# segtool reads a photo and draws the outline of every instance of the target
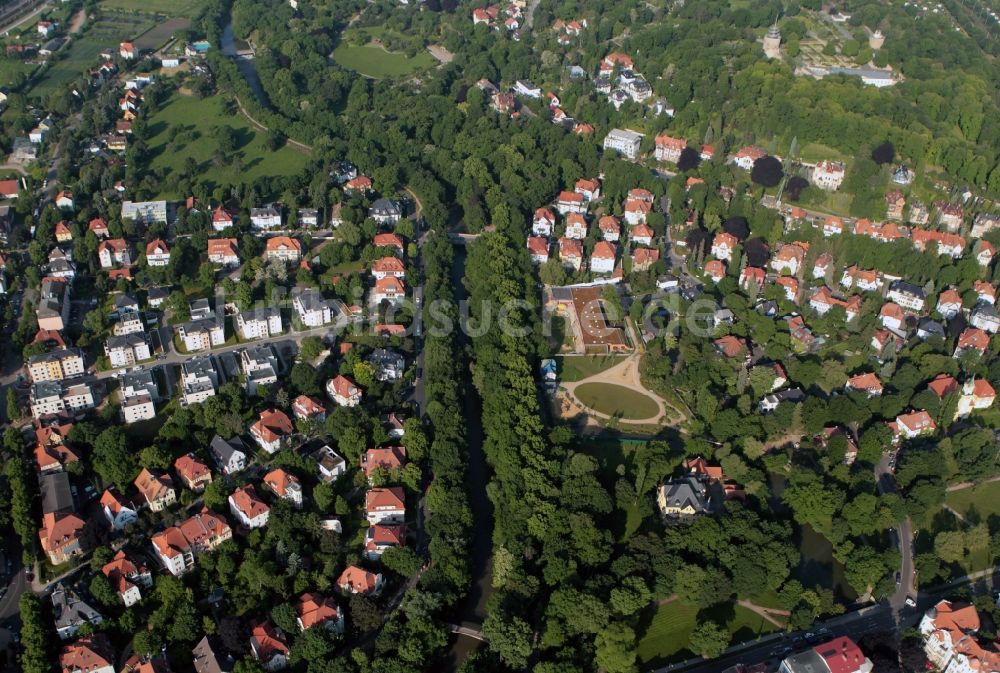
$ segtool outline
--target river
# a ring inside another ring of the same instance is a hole
[[[493,515],[493,507],[486,493],[486,488],[490,475],[490,469],[487,464],[483,446],[482,410],[481,401],[471,379],[471,371],[467,370],[463,381],[464,393],[464,409],[468,458],[466,482],[474,523],[469,553],[471,565],[472,582],[468,596],[456,608],[455,621],[462,625],[479,628],[486,616],[486,604],[493,591],[491,580]],[[467,254],[464,246],[456,245],[452,274],[452,281],[457,301],[468,299],[463,282]],[[483,645],[480,641],[466,637],[456,637],[450,656],[452,669],[456,668],[472,653]],[[468,337],[459,329],[458,344],[463,350],[469,346]]]
[[[220,48],[222,53],[234,60],[240,72],[246,80],[252,91],[262,105],[270,110],[270,103],[257,72],[252,58],[241,56],[237,47],[231,20],[229,20],[222,31]]]

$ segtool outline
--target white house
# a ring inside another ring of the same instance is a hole
[[[591,262],[590,267],[592,273],[610,273],[614,271],[617,252],[615,245],[606,241],[598,241],[595,245],[591,255]]]
[[[280,309],[276,307],[263,307],[236,314],[236,325],[242,337],[247,340],[265,339],[282,333],[283,328]]]
[[[353,407],[361,403],[362,391],[354,382],[343,376],[339,375],[327,381],[326,386],[326,391],[328,395],[334,402],[340,406]]]
[[[548,208],[543,207],[536,210],[534,216],[532,223],[532,231],[533,235],[538,236],[551,237],[555,223],[555,214]]]
[[[264,527],[268,523],[270,509],[257,495],[253,485],[247,485],[235,491],[228,499],[230,512],[236,517],[243,526],[252,529]]]
[[[814,168],[812,174],[813,183],[819,188],[832,191],[838,189],[844,180],[845,172],[845,166],[842,162],[828,161],[820,161]]]
[[[405,504],[405,495],[402,487],[389,487],[387,488],[372,488],[366,494],[366,517],[370,524],[393,523],[404,523],[406,511]]]
[[[311,328],[320,327],[329,323],[333,320],[334,312],[333,304],[322,297],[318,291],[312,288],[307,288],[295,296],[292,302],[293,308],[304,326]]]
[[[641,134],[626,130],[618,129],[614,129],[605,137],[603,145],[604,149],[615,151],[629,159],[633,160],[638,157],[641,141],[643,136]]]
[[[163,267],[168,265],[170,260],[170,251],[166,244],[162,239],[156,239],[146,245],[146,261],[148,266],[155,267]]]

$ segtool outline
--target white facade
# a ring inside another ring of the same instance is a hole
[[[239,313],[236,317],[237,328],[244,339],[265,339],[283,332],[280,310],[261,309],[247,313]]]
[[[631,131],[617,129],[613,129],[605,138],[603,145],[605,150],[613,150],[630,159],[634,159],[638,156],[642,135]]]

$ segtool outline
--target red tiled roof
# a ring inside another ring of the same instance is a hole
[[[376,273],[405,273],[405,267],[399,258],[392,256],[378,259],[373,262],[372,271]]]
[[[232,499],[233,505],[249,519],[253,519],[260,515],[268,512],[269,508],[256,494],[255,490],[252,485],[247,485],[235,491],[230,497]]]
[[[206,476],[211,474],[210,469],[206,463],[192,453],[189,453],[178,458],[174,463],[174,467],[178,475],[187,482],[193,482]]]
[[[378,488],[370,489],[366,494],[366,511],[371,512],[381,508],[405,509],[405,496],[402,487],[389,487],[387,488]]]
[[[265,475],[263,480],[271,489],[274,493],[280,497],[285,497],[288,489],[291,485],[299,483],[299,480],[293,475],[281,468],[276,468]]]
[[[375,589],[378,579],[378,575],[363,569],[355,565],[351,565],[346,568],[339,577],[337,581],[337,586],[343,590],[362,594],[367,593]]]
[[[301,243],[295,239],[287,236],[277,236],[268,239],[266,245],[266,251],[270,252],[291,249],[298,253],[301,252]]]
[[[339,608],[332,600],[317,593],[305,593],[299,599],[296,605],[296,612],[302,628],[304,630],[329,621],[335,621],[339,619]]]
[[[374,448],[370,448],[362,454],[360,460],[362,469],[367,476],[371,476],[372,472],[378,468],[383,468],[389,470],[397,470],[402,468],[406,463],[406,451],[404,447],[400,446],[389,446],[391,447]]]
[[[939,398],[943,398],[947,395],[959,389],[958,381],[952,376],[945,374],[940,374],[927,385]]]
[[[207,242],[207,254],[210,256],[237,256],[238,242],[236,238],[222,238],[218,239],[209,239]]]
[[[251,426],[251,432],[259,436],[268,443],[276,441],[282,437],[290,435],[295,431],[292,422],[284,412],[280,410],[272,409],[260,413],[259,420]]]

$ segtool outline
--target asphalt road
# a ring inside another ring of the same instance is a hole
[[[895,592],[889,601],[894,617],[898,619],[904,607],[907,597],[916,595],[916,573],[913,560],[913,530],[912,523],[909,518],[899,524],[894,536],[894,540],[900,552],[901,558],[900,579]],[[884,453],[881,460],[873,469],[879,494],[895,492],[896,487],[891,465],[895,452]]]

